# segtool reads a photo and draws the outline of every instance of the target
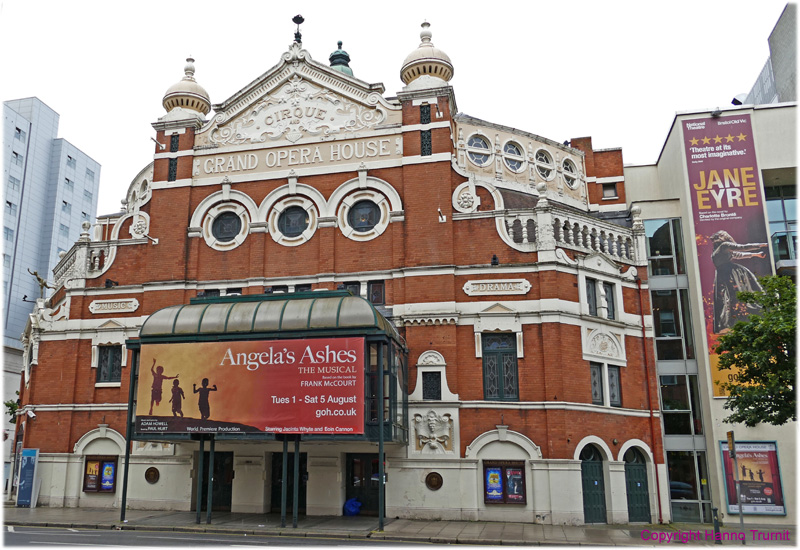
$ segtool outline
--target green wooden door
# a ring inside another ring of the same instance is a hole
[[[589,445],[580,454],[581,461],[584,514],[584,523],[607,523],[604,483],[603,476],[603,465],[602,458],[598,451],[593,446]]]
[[[624,457],[625,463],[625,472],[629,519],[630,522],[644,522],[649,523],[651,520],[649,500],[649,494],[646,463],[640,451],[636,449],[631,449],[626,452]]]

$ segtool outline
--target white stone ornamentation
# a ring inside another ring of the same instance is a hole
[[[444,454],[453,452],[453,420],[451,414],[447,414],[439,415],[435,410],[429,410],[426,415],[418,414],[414,414],[415,442],[415,449],[423,454]]]
[[[266,96],[251,107],[241,116],[219,126],[211,132],[210,143],[225,145],[254,144],[284,139],[294,143],[305,137],[313,136],[322,139],[334,139],[336,134],[357,132],[384,123],[388,113],[380,103],[369,98],[371,105],[360,104],[333,93],[329,90],[311,83],[295,73],[275,94]]]

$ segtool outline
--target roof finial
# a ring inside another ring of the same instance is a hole
[[[295,16],[294,16],[292,20],[297,26],[297,30],[295,33],[295,42],[300,43],[301,43],[301,40],[302,36],[300,32],[299,26],[304,22],[304,18],[300,15],[299,14]]]
[[[184,68],[185,74],[184,79],[189,80],[194,80],[195,67],[194,64],[195,60],[190,54],[186,61],[187,63]]]

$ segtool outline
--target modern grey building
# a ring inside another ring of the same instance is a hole
[[[49,279],[62,251],[67,251],[80,236],[82,221],[93,222],[96,215],[101,165],[66,140],[57,138],[59,115],[39,99],[32,97],[4,102],[3,146],[4,150],[4,201],[3,286],[4,401],[16,398],[14,393],[19,387],[23,353],[20,338],[36,299],[40,297],[40,284],[28,271],[37,273],[45,280]],[[3,419],[3,430],[14,427]],[[4,454],[7,464],[10,449],[6,448]],[[44,287],[44,299],[50,290]]]
[[[768,39],[770,55],[752,88],[743,101],[744,104],[764,104],[797,101],[796,78],[797,55],[796,57],[797,9],[796,4],[787,4]],[[733,104],[738,104],[736,99]]]

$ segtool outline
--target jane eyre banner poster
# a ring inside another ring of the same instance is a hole
[[[735,370],[718,371],[718,355],[714,351],[718,343],[718,336],[730,330],[737,321],[743,320],[759,310],[737,300],[737,292],[762,290],[756,278],[772,274],[769,255],[768,238],[764,216],[763,193],[753,140],[750,116],[746,114],[729,117],[714,117],[686,120],[682,123],[699,265],[706,334],[715,396],[722,397],[728,395],[719,384],[737,381],[738,374]]]

